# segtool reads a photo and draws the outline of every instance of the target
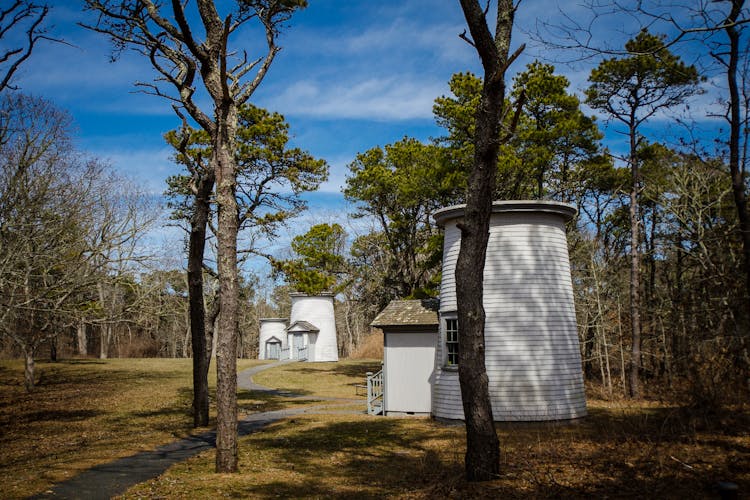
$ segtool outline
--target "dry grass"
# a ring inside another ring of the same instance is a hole
[[[0,361],[0,469],[4,471],[0,492],[1,498],[21,498],[44,490],[48,487],[96,464],[103,463],[169,442],[192,433],[192,390],[191,359],[117,359],[107,360],[81,359],[49,363],[38,362],[40,381],[36,390],[30,394],[24,390],[22,363],[13,361]],[[239,365],[244,368],[257,363],[242,360]],[[215,371],[211,369],[210,384],[215,385]]]
[[[720,479],[736,482],[745,496],[750,489],[750,407],[712,412],[698,412],[670,403],[589,400],[590,416],[571,424],[498,424],[502,450],[502,478],[485,484],[468,484],[462,480],[464,437],[463,426],[449,426],[421,418],[402,419],[364,416],[361,404],[349,405],[350,414],[308,414],[285,420],[240,440],[240,474],[214,475],[214,453],[209,451],[175,466],[160,477],[132,488],[126,498],[286,498],[530,498],[568,497],[577,498],[703,498],[715,496],[711,488]],[[104,362],[86,360],[41,365],[45,373],[41,389],[30,397],[22,391],[20,365],[0,364],[0,412],[3,452],[0,464],[5,474],[0,497],[13,498],[36,493],[88,466],[154,446],[189,432],[189,360],[115,360]],[[352,382],[360,382],[361,373],[372,368],[372,362],[344,362],[337,364],[290,364],[265,372],[256,379],[266,384],[281,382],[289,390],[352,398]],[[277,396],[240,392],[240,406],[248,413],[302,403]]]
[[[357,385],[366,384],[366,372],[381,370],[381,360],[367,359],[364,360],[342,360],[338,362],[310,363],[292,363],[258,373],[253,378],[258,384],[303,395],[354,399],[355,398],[364,399],[363,395],[357,395]]]
[[[364,340],[350,357],[352,359],[383,359],[384,348],[383,337],[383,333],[381,330],[372,328],[372,332]]]
[[[165,475],[131,489],[125,498],[161,497],[174,498],[385,498],[712,498],[712,486],[721,479],[739,483],[742,491],[750,489],[750,420],[747,412],[725,415],[731,420],[714,422],[703,428],[678,409],[653,404],[627,405],[593,402],[590,417],[574,423],[528,424],[504,424],[498,426],[502,447],[502,477],[490,483],[468,484],[462,478],[464,431],[462,426],[449,426],[421,418],[400,419],[354,415],[307,415],[278,423],[241,441],[241,473],[232,475],[213,475],[212,454],[203,454],[171,468]]]

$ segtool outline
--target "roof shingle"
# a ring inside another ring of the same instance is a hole
[[[417,300],[395,300],[390,302],[386,308],[377,315],[370,325],[379,328],[391,326],[427,326],[438,325],[438,319],[439,299],[419,299]]]

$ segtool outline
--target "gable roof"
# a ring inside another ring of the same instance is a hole
[[[286,329],[287,332],[316,332],[314,333],[320,332],[318,328],[312,324],[306,321],[298,320],[288,327]]]
[[[272,336],[267,339],[266,338],[266,343],[281,343],[282,341],[278,338],[274,336]]]
[[[435,326],[439,324],[438,317],[439,299],[418,299],[416,300],[395,300],[390,302],[386,308],[377,315],[370,325],[377,328],[400,326]]]

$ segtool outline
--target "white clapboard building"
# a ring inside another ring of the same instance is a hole
[[[484,294],[486,355],[485,359],[494,418],[498,421],[536,421],[570,419],[585,416],[586,410],[579,342],[577,332],[565,223],[575,215],[575,207],[551,201],[504,201],[494,203],[484,273]],[[372,323],[384,331],[384,361],[382,374],[375,374],[368,385],[382,388],[382,395],[372,394],[371,412],[390,414],[428,414],[445,419],[464,419],[458,375],[458,338],[462,332],[457,320],[455,271],[460,245],[460,232],[457,225],[463,218],[464,206],[453,206],[438,211],[433,217],[445,231],[442,279],[439,306],[423,301],[393,301]]]
[[[282,353],[287,349],[287,335],[286,331],[287,325],[287,320],[282,318],[264,318],[260,320],[259,343],[259,359],[282,359]]]
[[[315,362],[338,361],[338,348],[334,307],[334,294],[328,293],[312,296],[301,293],[291,293],[291,310],[289,320],[275,318],[271,319],[261,319],[260,325],[259,348],[259,359],[292,359]],[[280,343],[277,357],[269,356],[269,352],[275,354],[278,341]]]

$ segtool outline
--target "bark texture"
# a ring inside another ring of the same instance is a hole
[[[77,348],[79,356],[87,356],[88,352],[87,345],[88,345],[87,338],[87,326],[84,319],[81,319],[78,324],[77,329]]]
[[[209,422],[209,402],[207,378],[210,358],[206,334],[206,321],[203,285],[203,261],[204,257],[207,225],[210,214],[210,198],[214,185],[214,176],[212,171],[201,176],[197,183],[194,208],[191,223],[191,230],[188,249],[188,269],[187,267],[191,342],[193,354],[193,414],[195,427],[207,426]]]
[[[32,391],[35,387],[35,368],[34,351],[26,349],[24,353],[24,374],[25,386],[27,391]]]
[[[640,398],[641,337],[641,305],[640,282],[640,256],[639,252],[640,242],[640,220],[639,207],[640,173],[639,164],[637,156],[637,145],[636,141],[637,133],[635,127],[631,126],[630,134],[630,160],[632,181],[630,193],[630,203],[629,212],[631,237],[630,260],[630,289],[631,341],[631,357],[629,373],[629,390],[630,396],[636,399]]]
[[[212,161],[215,165],[216,179],[216,193],[218,212],[218,268],[220,287],[219,299],[220,307],[216,353],[217,367],[217,417],[216,470],[223,472],[236,472],[238,467],[237,438],[237,397],[236,360],[237,356],[239,295],[237,261],[237,238],[239,222],[238,205],[235,195],[236,183],[236,168],[234,156],[234,141],[237,119],[236,106],[230,102],[225,102],[216,112],[221,115],[219,121],[219,131],[214,140],[214,149]]]
[[[511,1],[499,0],[494,38],[488,27],[484,11],[476,0],[461,0],[461,5],[476,49],[481,59],[484,70],[484,80],[480,104],[475,116],[476,128],[474,140],[475,154],[468,182],[467,200],[464,220],[461,226],[461,244],[456,270],[459,329],[459,375],[465,418],[467,445],[465,461],[466,478],[470,481],[482,481],[496,479],[499,474],[499,442],[494,424],[485,364],[485,314],[483,306],[483,279],[490,218],[496,177],[498,153],[502,140],[501,123],[504,111],[505,77],[515,8]]]

